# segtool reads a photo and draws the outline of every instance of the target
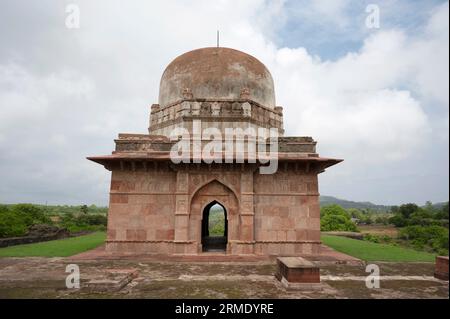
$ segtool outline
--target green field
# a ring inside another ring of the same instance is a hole
[[[102,244],[106,237],[105,232],[97,232],[90,234],[81,236],[44,242],[20,245],[0,248],[0,257],[65,257],[74,255],[94,248]]]
[[[387,244],[379,244],[361,240],[352,239],[340,236],[323,235],[321,238],[324,244],[336,250],[366,261],[378,261],[401,262],[434,262],[436,255],[429,253]]]

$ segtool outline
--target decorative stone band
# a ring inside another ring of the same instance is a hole
[[[189,193],[183,192],[121,192],[113,191],[108,194],[113,195],[154,195],[158,196],[159,195],[163,196],[172,195],[185,195]],[[259,196],[319,196],[320,194],[316,192],[307,193],[289,192],[285,192],[283,193],[252,193],[252,195]],[[248,193],[244,194],[248,196]]]
[[[161,129],[170,126],[186,121],[197,119],[226,122],[249,122],[261,127],[270,128],[276,128],[283,132],[283,120],[282,107],[268,108],[252,100],[247,99],[231,100],[223,99],[219,100],[213,99],[184,99],[162,108],[156,104],[152,105],[151,110],[149,130],[150,133],[156,132]]]
[[[151,107],[151,114],[160,111],[164,111],[174,106],[182,104],[184,102],[194,103],[196,102],[200,104],[200,106],[204,103],[215,103],[213,102],[222,103],[243,103],[247,102],[260,107],[268,110],[272,110],[272,108],[263,105],[251,99],[241,97],[241,99],[218,99],[214,98],[210,99],[206,98],[200,98],[196,99],[187,97],[179,100],[162,107],[158,104],[153,104]],[[273,110],[281,115],[283,108],[280,106],[276,106]]]
[[[119,134],[119,138],[115,140],[116,148],[114,152],[148,152],[152,151],[157,152],[170,152],[170,151],[177,141],[171,141],[168,137],[160,135],[130,134]],[[316,152],[316,142],[310,137],[307,136],[303,137],[278,137],[277,141],[278,147],[278,151],[284,153],[302,153],[306,156],[310,156]],[[239,139],[235,137],[235,142],[242,141],[245,150],[247,149],[247,145],[250,140],[248,137]],[[258,144],[266,143],[266,149],[270,149],[270,139],[262,139],[257,140]],[[224,137],[222,140],[222,148],[225,148],[225,144],[228,140]],[[201,140],[202,147],[211,140]],[[193,140],[191,142],[192,145]]]

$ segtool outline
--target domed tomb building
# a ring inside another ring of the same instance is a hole
[[[320,248],[320,218],[318,174],[342,160],[318,157],[316,143],[311,137],[283,137],[283,108],[276,105],[273,79],[267,68],[254,57],[234,49],[215,47],[198,49],[182,54],[168,65],[161,78],[158,104],[151,105],[149,134],[120,134],[115,141],[116,147],[111,155],[88,157],[93,161],[101,164],[112,173],[111,179],[106,248],[109,252],[120,254],[200,255],[210,251],[226,255],[287,255],[292,256],[318,253]],[[221,145],[207,148],[213,139],[220,139]],[[232,153],[227,153],[227,146],[230,142]],[[268,165],[276,168],[264,172]],[[181,150],[191,151],[181,155]]]

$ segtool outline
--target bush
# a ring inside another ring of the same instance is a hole
[[[420,249],[429,248],[436,252],[442,253],[443,252],[447,252],[448,255],[449,243],[449,232],[446,228],[439,226],[423,226],[415,225],[413,226],[408,226],[404,228],[400,231],[399,238],[410,240],[413,246]]]
[[[412,203],[407,203],[409,204],[405,204],[401,205],[398,209],[398,212],[405,218],[409,218],[410,216],[411,215],[416,212],[420,209],[416,204]]]
[[[106,229],[107,222],[107,218],[105,215],[95,214],[82,214],[76,215],[72,213],[65,213],[61,218],[60,224],[71,232],[90,231],[98,231]]]
[[[407,221],[402,215],[398,214],[396,215],[395,215],[389,219],[389,223],[390,223],[396,226],[397,227],[403,227],[407,225]]]
[[[396,213],[389,221],[397,227],[402,227],[415,225],[426,226],[439,226],[448,227],[448,205],[443,205],[443,207],[438,210],[432,207],[429,202],[425,208],[421,208],[414,204],[409,204],[403,205],[397,208],[391,210]]]
[[[442,225],[440,221],[432,218],[423,218],[419,216],[413,216],[407,221],[407,225],[412,225],[427,226],[438,225],[436,226]]]
[[[10,207],[3,205],[0,208],[0,237],[15,237],[22,236],[26,235],[28,228],[34,225],[39,224],[53,224],[49,217],[45,214],[44,210],[34,205],[30,204],[18,204]]]
[[[343,216],[347,218],[349,218],[351,217],[349,213],[343,208],[340,206],[336,204],[332,204],[334,205],[329,205],[321,208],[321,216],[323,217],[330,214],[333,215],[338,215]]]
[[[7,237],[14,237],[25,236],[30,229],[35,225],[50,226],[54,225],[65,228],[72,232],[89,231],[98,231],[106,229],[107,221],[107,216],[103,214],[97,214],[87,213],[87,207],[90,212],[101,212],[104,210],[93,206],[88,207],[84,205],[75,209],[72,207],[66,207],[68,212],[57,216],[60,217],[58,222],[53,222],[50,217],[52,214],[55,215],[55,210],[51,210],[44,206],[29,204],[17,204],[15,205],[0,205],[0,238]],[[59,209],[64,210],[65,206],[53,206],[53,209]],[[71,212],[76,210],[76,214]]]
[[[369,234],[365,234],[363,239],[367,241],[373,242],[376,243],[390,243],[392,242],[392,238],[386,235],[376,235],[368,233]]]
[[[88,232],[104,231],[106,230],[106,226],[102,225],[87,225],[79,226],[72,224],[69,225],[64,227],[71,233]]]
[[[364,240],[376,243],[379,243],[380,241],[379,237],[375,235],[371,234],[365,234],[363,238]]]
[[[0,208],[0,238],[11,237],[16,237],[25,235],[27,231],[27,227],[21,218],[7,207],[4,206]]]
[[[98,214],[94,215],[81,215],[76,218],[76,224],[80,226],[85,225],[105,225],[106,227],[107,221],[107,217],[103,215],[99,215]]]
[[[388,225],[389,221],[389,218],[385,216],[378,216],[377,218],[376,216],[375,223],[377,224]]]
[[[31,226],[35,224],[52,224],[52,222],[43,209],[35,205],[31,204],[18,204],[12,206],[11,211],[19,217],[25,223],[27,227]]]
[[[448,202],[444,204],[435,215],[435,219],[446,220],[448,221],[449,219],[449,204]]]
[[[321,220],[321,231],[357,231],[356,225],[351,221],[350,216],[341,206],[337,205],[332,205],[321,208],[321,212],[322,217]]]
[[[353,208],[350,208],[346,210],[350,217],[359,219],[361,220],[365,218],[365,216],[361,210]]]

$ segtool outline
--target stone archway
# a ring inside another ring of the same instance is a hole
[[[228,229],[227,213],[226,209],[222,204],[215,200],[204,208],[202,214],[201,237],[202,251],[226,251],[228,234]],[[213,229],[211,229],[211,222],[216,222]],[[223,217],[223,221],[221,220]]]
[[[197,243],[199,254],[203,251],[202,237],[205,233],[203,228],[205,224],[203,220],[205,216],[204,212],[214,203],[218,203],[223,207],[226,212],[225,218],[227,227],[226,238],[226,252],[230,252],[230,241],[235,241],[239,239],[240,224],[238,199],[231,189],[217,180],[213,180],[200,188],[193,196],[191,200],[189,220],[189,239]]]

